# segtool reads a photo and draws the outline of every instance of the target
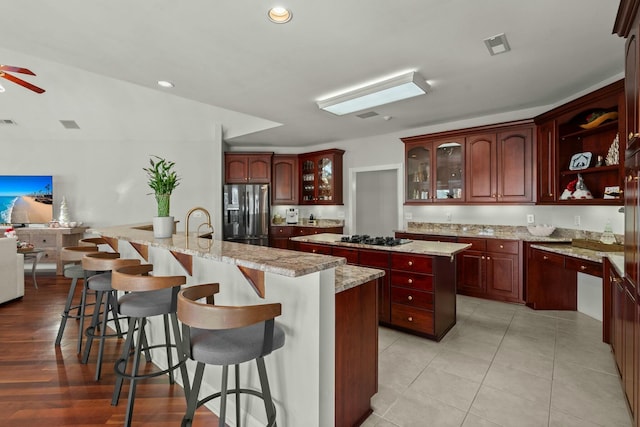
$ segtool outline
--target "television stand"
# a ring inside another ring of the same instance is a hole
[[[84,227],[64,228],[57,228],[41,227],[43,228],[29,227],[19,228],[15,230],[18,239],[32,244],[35,249],[40,249],[45,250],[40,259],[40,263],[56,263],[56,275],[63,275],[63,265],[60,256],[61,248],[69,246],[77,246],[79,241],[84,237],[84,233],[88,227]]]

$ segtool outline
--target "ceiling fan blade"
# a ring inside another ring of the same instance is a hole
[[[37,75],[30,70],[25,68],[6,65],[1,65],[0,63],[0,70],[14,72],[23,73],[21,74],[35,75],[33,76]]]
[[[45,90],[25,81],[21,79],[11,75],[5,72],[0,72],[0,77],[4,78],[15,83],[33,91],[40,94],[44,92],[45,92]]]

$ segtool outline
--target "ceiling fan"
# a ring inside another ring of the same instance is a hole
[[[24,87],[35,92],[40,94],[46,91],[45,90],[10,74],[7,72],[12,72],[25,74],[34,76],[37,75],[28,69],[24,68],[0,64],[0,77],[6,79]]]

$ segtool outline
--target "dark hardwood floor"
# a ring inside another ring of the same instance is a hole
[[[126,381],[118,407],[110,405],[115,377],[112,367],[124,340],[109,340],[106,345],[101,379],[97,383],[94,379],[97,348],[97,342],[87,365],[81,364],[76,351],[78,324],[77,320],[69,320],[60,347],[53,346],[71,280],[49,273],[39,273],[37,278],[39,289],[35,290],[30,274],[25,274],[25,297],[0,305],[0,426],[7,427],[101,426],[123,424],[128,386]],[[137,390],[133,418],[133,426],[179,426],[186,406],[182,388],[177,384],[170,386],[167,375],[139,382]],[[217,426],[218,418],[206,408],[200,408],[196,414],[193,426]],[[75,298],[79,301],[79,290]]]

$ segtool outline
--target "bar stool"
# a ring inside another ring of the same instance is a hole
[[[219,420],[219,427],[225,426],[227,393],[236,394],[236,426],[240,427],[240,393],[250,394],[263,399],[267,416],[267,427],[276,426],[276,409],[271,396],[264,360],[265,356],[284,345],[285,335],[283,329],[273,320],[281,314],[281,304],[277,303],[237,307],[214,305],[214,295],[219,292],[219,283],[192,286],[184,289],[178,293],[178,318],[183,324],[184,347],[188,357],[197,362],[195,374],[187,404],[187,410],[182,422],[182,426],[191,426],[196,409],[202,405],[217,397],[221,397]],[[221,390],[198,401],[198,396],[206,364],[223,366]],[[239,363],[256,360],[261,387],[261,391],[239,387]],[[228,365],[235,365],[235,388],[227,391]],[[206,297],[206,304],[196,301]]]
[[[131,426],[137,381],[169,373],[170,384],[174,384],[173,370],[179,368],[182,376],[185,398],[189,397],[189,381],[186,366],[186,359],[182,344],[178,322],[176,314],[177,296],[180,286],[186,282],[186,276],[153,276],[147,275],[153,270],[153,266],[149,264],[123,267],[112,271],[112,287],[116,290],[128,292],[117,300],[117,308],[120,315],[129,316],[129,325],[126,339],[121,356],[115,363],[116,383],[112,398],[112,404],[117,406],[124,379],[130,379],[128,402],[124,425]],[[145,373],[140,373],[140,359],[142,351],[147,352],[146,358],[148,363],[152,360],[148,353],[152,348],[165,348],[167,353],[167,369]],[[163,315],[165,340],[165,344],[151,344],[146,341],[145,327],[148,317]],[[172,325],[175,342],[171,342],[169,330],[169,317]],[[172,347],[177,350],[178,361],[174,364],[172,358]],[[127,369],[128,360],[133,355],[133,361],[129,373]],[[134,333],[137,327],[138,332],[136,342],[134,346]]]
[[[63,312],[56,339],[55,345],[59,347],[67,322],[68,318],[80,319],[81,309],[83,302],[77,305],[72,305],[72,301],[75,294],[78,279],[84,279],[84,271],[80,263],[83,256],[88,253],[93,253],[99,250],[96,245],[81,246],[63,247],[60,253],[60,258],[64,264],[63,271],[64,277],[72,279],[70,286],[68,295]],[[81,352],[83,328],[81,324],[78,335],[77,352]],[[76,315],[69,314],[72,309],[78,310]],[[85,296],[84,290],[82,295]]]
[[[106,339],[123,337],[116,308],[116,293],[112,286],[112,271],[118,268],[133,265],[140,265],[140,259],[121,259],[119,253],[109,252],[93,252],[85,255],[82,259],[82,266],[85,272],[92,274],[87,280],[85,289],[96,292],[96,303],[90,326],[86,329],[85,333],[87,340],[82,360],[83,365],[88,362],[94,338],[99,340],[99,348],[96,366],[95,381],[100,379],[104,348]],[[116,334],[106,333],[109,312],[113,313],[112,319],[116,330]],[[102,323],[100,324],[100,314],[102,314]],[[99,327],[100,333],[96,332]]]

